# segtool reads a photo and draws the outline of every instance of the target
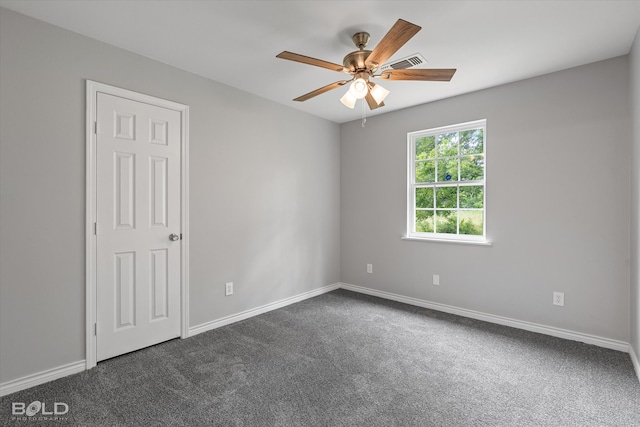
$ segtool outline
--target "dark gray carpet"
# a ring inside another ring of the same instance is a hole
[[[101,426],[118,425],[145,426],[479,426],[640,426],[640,386],[628,354],[339,290],[184,340],[176,340],[100,363],[97,368],[1,398],[0,421],[3,425],[49,425],[57,423],[12,420],[11,402],[67,402],[69,407],[68,419],[57,422],[61,425]]]

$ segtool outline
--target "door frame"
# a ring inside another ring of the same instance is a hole
[[[180,283],[181,291],[180,315],[181,321],[181,338],[188,338],[189,316],[189,254],[188,250],[189,234],[189,125],[189,106],[86,79],[86,204],[85,225],[86,247],[86,312],[85,316],[86,356],[85,361],[87,370],[95,367],[97,363],[97,338],[96,334],[97,310],[97,272],[96,268],[97,252],[97,237],[95,233],[97,194],[96,142],[97,98],[98,93],[104,93],[180,112],[181,132],[181,204],[180,208],[181,216],[181,229],[182,237],[180,241],[181,249]]]

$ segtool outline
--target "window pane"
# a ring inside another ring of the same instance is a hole
[[[415,169],[416,167],[415,174],[415,182],[435,182],[435,161],[424,161],[422,162],[416,162]]]
[[[437,152],[437,157],[441,158],[446,157],[458,156],[458,132],[443,134],[436,136]]]
[[[460,204],[460,208],[478,208],[482,209],[483,207],[484,194],[483,196],[484,186],[460,186],[459,193]]]
[[[433,200],[433,188],[415,188],[415,204],[416,208],[433,208],[434,203]]]
[[[440,233],[457,234],[457,218],[456,211],[448,210],[443,211],[436,211],[436,233]]]
[[[434,230],[434,221],[433,223],[434,212],[431,210],[416,210],[415,227],[415,232],[428,232],[432,233]]]
[[[408,133],[408,147],[411,165],[408,171],[410,196],[408,202],[408,210],[413,213],[413,218],[409,217],[407,235],[413,234],[418,237],[435,233],[442,238],[457,238],[468,242],[484,235],[485,194],[486,164],[485,147],[486,140],[485,119],[477,121]]]
[[[459,227],[459,233],[466,235],[483,235],[483,211],[459,211],[459,218],[460,222]]]
[[[454,181],[458,181],[458,158],[453,159],[437,160],[438,164],[438,182]]]
[[[416,151],[415,156],[416,160],[431,159],[435,157],[435,138],[436,137],[432,136],[427,137],[417,138],[415,143],[416,147]]]
[[[479,129],[476,129],[465,131],[460,132],[460,155],[471,154],[483,154],[484,137],[482,128]]]
[[[473,180],[482,180],[484,177],[484,155],[476,155],[461,157],[460,160],[460,181]]]
[[[440,187],[436,188],[436,208],[457,208],[457,187],[453,186],[451,187]]]

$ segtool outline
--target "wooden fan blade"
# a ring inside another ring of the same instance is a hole
[[[399,19],[388,32],[373,50],[366,60],[367,65],[374,69],[383,64],[410,39],[419,31],[421,30],[421,27],[406,21]]]
[[[367,103],[370,109],[373,110],[385,106],[384,102],[379,103],[378,105],[369,91],[365,97]]]
[[[329,62],[306,56],[286,51],[284,51],[279,54],[275,57],[282,59],[285,59],[328,69],[335,71],[342,72],[344,71],[344,66]]]
[[[344,85],[350,80],[342,80],[344,81],[339,81],[325,86],[294,99],[296,101],[302,102],[314,97]]]
[[[450,81],[455,73],[457,69],[402,69],[400,70],[389,70],[382,72],[379,76],[375,76],[387,80],[409,80],[432,81]]]

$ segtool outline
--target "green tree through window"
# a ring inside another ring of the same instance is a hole
[[[409,177],[408,236],[419,237],[436,237],[475,240],[485,238],[485,162],[486,122],[483,120],[474,122],[423,131],[408,133],[409,157]]]

